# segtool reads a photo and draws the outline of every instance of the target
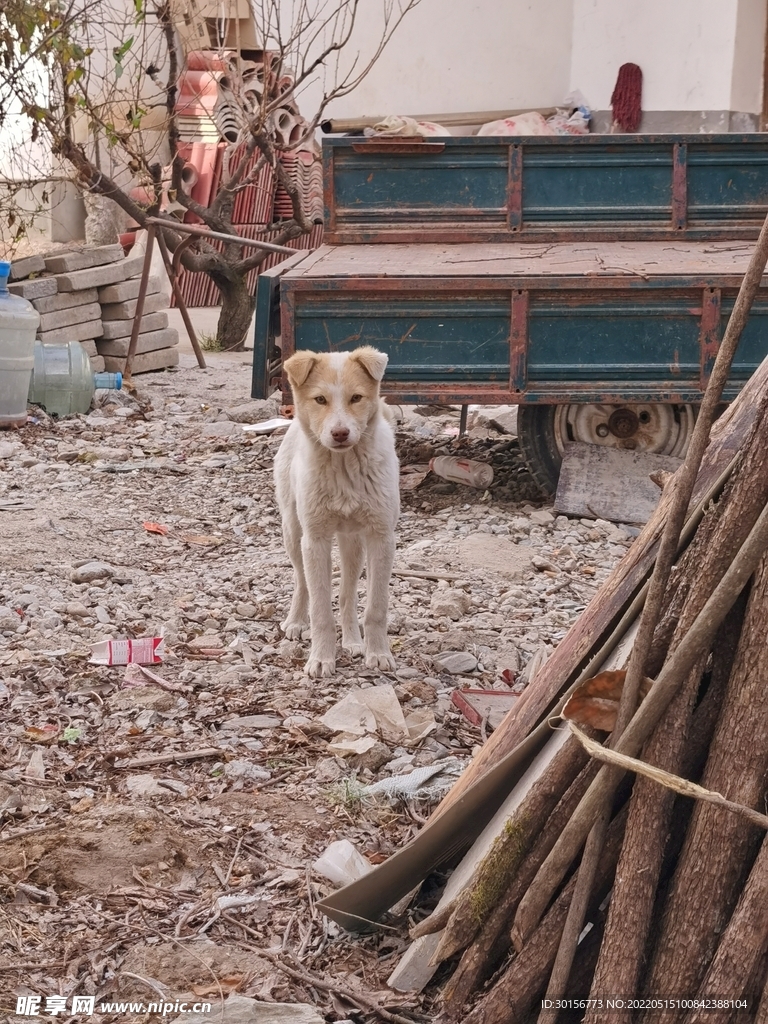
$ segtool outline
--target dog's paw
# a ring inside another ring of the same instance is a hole
[[[311,678],[319,678],[330,677],[334,675],[336,667],[335,658],[325,659],[310,656],[305,666],[305,674]]]
[[[342,648],[347,651],[352,658],[358,658],[363,656],[364,652],[364,645],[362,640],[356,640],[346,641],[342,640]]]
[[[376,653],[372,652],[368,652],[365,661],[366,667],[372,669],[379,669],[388,671],[392,671],[397,667],[394,659],[389,652]]]
[[[280,623],[280,627],[286,638],[290,640],[298,640],[302,639],[303,633],[309,629],[309,623],[303,622],[294,622],[287,619]]]

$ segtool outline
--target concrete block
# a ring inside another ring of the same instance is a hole
[[[102,330],[102,323],[100,319],[48,331],[37,336],[45,343],[56,343],[74,341],[82,341],[99,337]]]
[[[111,340],[130,336],[132,329],[133,319],[123,319],[121,320],[104,320],[102,339]],[[168,325],[169,321],[167,312],[156,312],[146,314],[142,317],[141,330],[145,333],[165,329]]]
[[[20,296],[31,301],[31,300],[46,296],[51,296],[57,293],[58,287],[56,278],[53,277],[49,278],[41,278],[19,282],[9,284],[8,289],[10,293]]]
[[[142,277],[138,276],[117,284],[105,286],[99,290],[99,301],[103,304],[109,304],[134,299],[138,297]],[[147,295],[160,292],[161,284],[159,277],[150,277],[148,281]]]
[[[11,267],[9,279],[13,281],[23,280],[33,274],[41,273],[45,268],[45,262],[42,256],[36,255],[25,258],[16,260],[11,263]]]
[[[80,343],[82,347],[90,357],[92,359],[98,356],[98,353],[95,340],[91,339],[86,339]]]
[[[47,314],[57,311],[98,302],[98,289],[90,288],[81,291],[66,293],[61,293],[32,300],[33,306],[42,314]]]
[[[132,375],[176,366],[179,362],[178,348],[174,347],[140,354],[134,357],[132,364]],[[125,357],[105,356],[105,367],[108,372],[119,372],[124,373],[126,361]]]
[[[143,263],[143,255],[129,257],[118,262],[105,265],[57,275],[55,279],[58,283],[58,290],[62,292],[69,292],[116,283],[140,273]]]
[[[137,298],[120,302],[102,305],[102,320],[132,320],[135,316],[137,308]],[[151,295],[146,296],[143,310],[144,314],[156,312],[167,308],[168,301],[164,294],[158,292]]]
[[[94,373],[99,373],[105,371],[105,361],[103,357],[97,355],[90,357],[91,368]]]
[[[178,331],[172,328],[152,332],[140,333],[136,350],[137,354],[175,346],[178,345],[179,340]],[[106,356],[127,356],[130,340],[129,336],[123,338],[107,341],[99,339],[97,345],[99,353]]]
[[[124,251],[121,244],[113,244],[98,247],[53,254],[44,259],[45,270],[52,274],[68,273],[116,262],[124,258]]]
[[[39,328],[39,332],[46,332],[56,329],[68,327],[77,324],[100,320],[101,316],[101,308],[98,302],[90,304],[75,306],[41,315]]]

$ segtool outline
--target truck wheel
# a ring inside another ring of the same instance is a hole
[[[518,412],[518,439],[523,456],[533,477],[546,493],[555,494],[565,444],[574,441],[679,457],[685,455],[695,421],[696,409],[693,405],[655,403],[631,405],[575,404],[520,406]]]

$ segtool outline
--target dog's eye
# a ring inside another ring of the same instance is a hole
[[[355,394],[351,396],[350,402],[351,404],[355,404],[361,401],[363,397],[363,396],[359,394]]]
[[[321,395],[315,397],[315,400],[318,404],[323,405],[327,404],[327,401],[325,397]]]

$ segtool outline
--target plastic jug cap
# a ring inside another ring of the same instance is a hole
[[[0,261],[0,278],[8,278],[10,274],[11,266],[10,262]]]

